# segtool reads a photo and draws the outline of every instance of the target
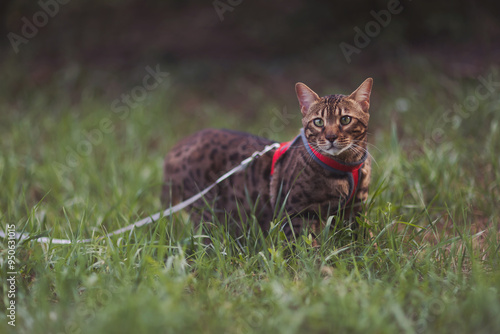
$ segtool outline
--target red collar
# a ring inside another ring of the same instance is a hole
[[[278,149],[274,152],[271,169],[271,176],[274,174],[275,166],[278,161],[298,139],[300,136],[307,151],[312,158],[325,169],[336,174],[347,175],[350,187],[349,200],[352,198],[357,188],[359,177],[359,172],[367,157],[367,152],[360,161],[350,164],[337,161],[331,157],[322,154],[312,147],[307,141],[302,128],[300,135],[291,141],[282,143]]]

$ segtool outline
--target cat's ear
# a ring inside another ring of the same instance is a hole
[[[306,85],[300,82],[298,82],[295,86],[296,93],[300,104],[301,110],[302,115],[305,116],[306,115],[308,111],[310,106],[316,101],[320,99],[320,97],[312,90]]]
[[[367,78],[349,97],[349,98],[354,100],[360,104],[363,111],[368,112],[370,104],[370,96],[373,84],[373,79],[371,78]]]

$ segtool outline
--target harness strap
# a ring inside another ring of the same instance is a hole
[[[274,152],[272,161],[271,172],[271,177],[274,173],[275,165],[282,155],[284,155],[293,144],[298,140],[299,136],[296,136],[293,140],[286,142],[281,143],[278,149]]]
[[[307,140],[304,133],[304,129],[301,129],[300,135],[299,135],[293,140],[288,142],[282,143],[278,149],[274,152],[271,170],[271,175],[274,175],[275,165],[278,161],[287,151],[298,138],[301,137],[304,146],[311,157],[321,166],[328,171],[337,175],[347,177],[349,185],[349,194],[346,201],[342,206],[343,207],[350,201],[351,201],[356,191],[359,181],[361,168],[367,157],[367,151],[360,160],[354,163],[346,163],[338,161],[328,156],[322,154],[310,145]]]

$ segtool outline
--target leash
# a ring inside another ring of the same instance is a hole
[[[127,226],[106,234],[99,238],[103,238],[125,233],[134,229],[154,222],[163,217],[169,216],[189,206],[201,198],[214,187],[234,174],[243,170],[254,160],[272,150],[279,148],[280,144],[278,143],[275,143],[268,145],[261,151],[254,152],[251,156],[244,160],[238,165],[220,177],[212,184],[197,194],[182,202],[161,212],[157,213]],[[68,239],[58,239],[47,237],[40,237],[32,240],[34,240],[40,243],[65,244],[80,243],[89,243],[94,239],[83,239],[72,241]],[[15,232],[15,238],[20,241],[30,239],[30,235],[26,233],[21,233]],[[0,238],[5,239],[11,235],[7,236],[4,231],[0,229]]]

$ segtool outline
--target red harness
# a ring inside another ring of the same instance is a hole
[[[347,176],[349,184],[349,193],[348,200],[344,203],[347,204],[352,199],[356,191],[358,185],[361,169],[367,157],[367,152],[360,161],[351,164],[343,163],[322,154],[313,148],[306,140],[303,129],[301,129],[301,134],[291,141],[287,142],[281,143],[279,148],[274,152],[271,169],[271,175],[274,175],[275,166],[278,161],[298,139],[301,136],[304,145],[310,156],[319,164],[328,171],[341,176]]]

